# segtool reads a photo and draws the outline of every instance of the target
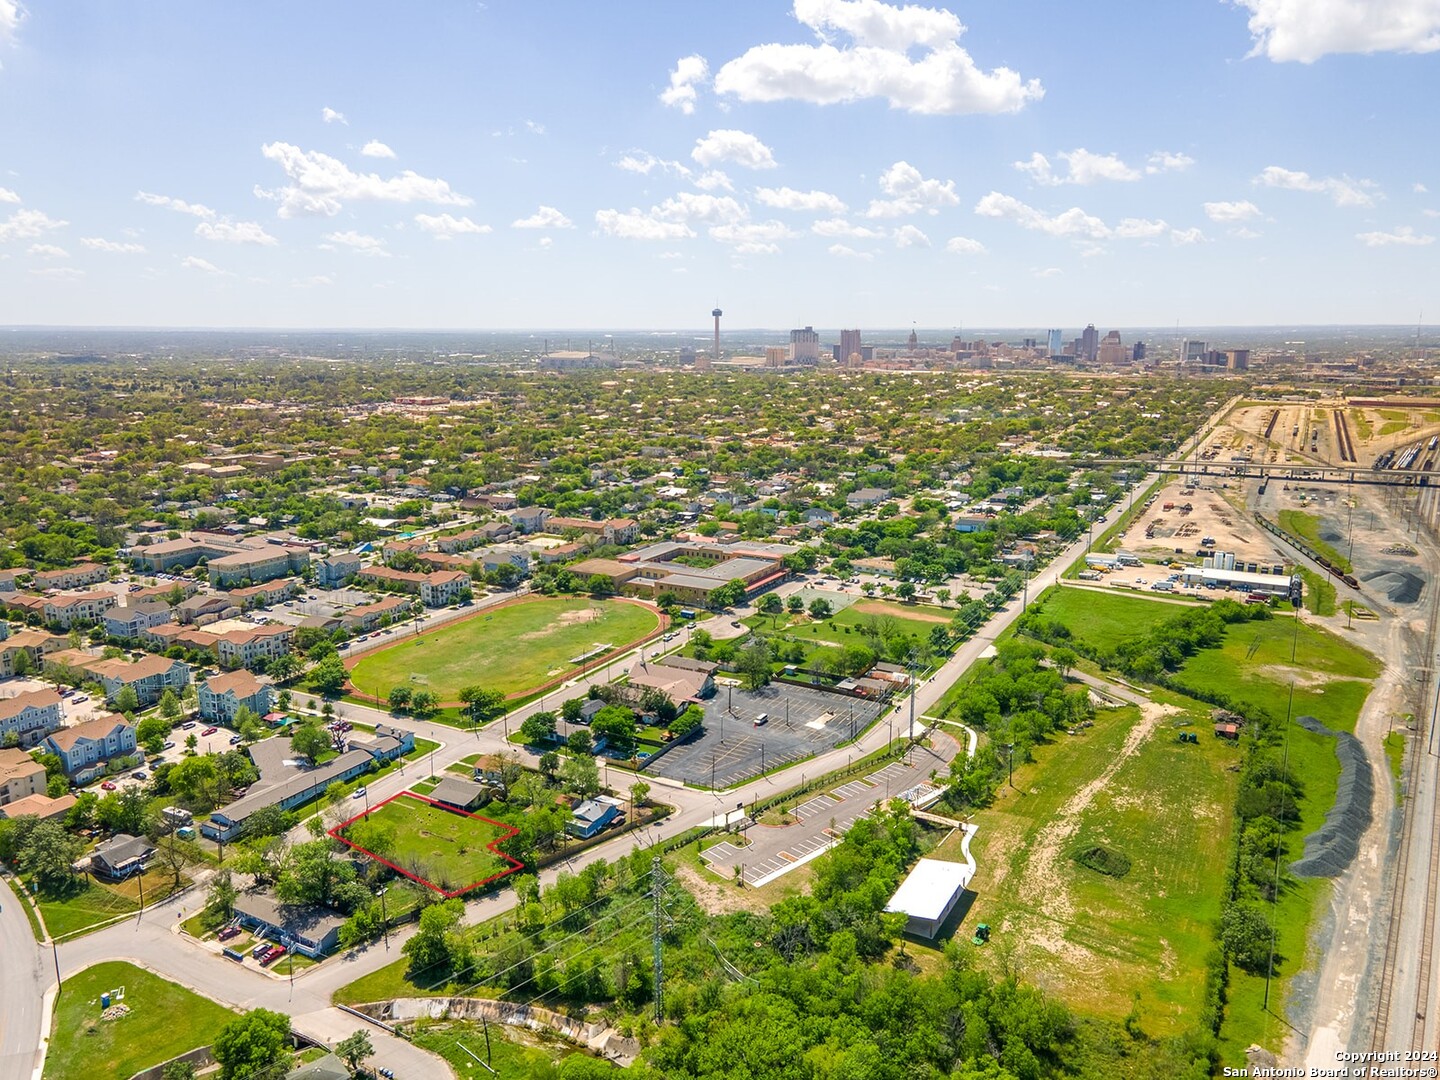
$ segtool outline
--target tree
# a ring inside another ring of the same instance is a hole
[[[582,728],[571,732],[567,740],[567,750],[571,756],[591,756],[593,752],[593,738],[590,732]]]
[[[785,602],[787,611],[793,615],[797,615],[804,611],[805,606],[803,598],[797,593],[788,597]]]
[[[422,719],[433,715],[438,706],[438,700],[436,694],[428,689],[417,689],[412,694],[410,704],[410,710],[413,716]]]
[[[238,891],[235,887],[230,869],[221,869],[212,878],[206,892],[206,909],[226,920],[232,917],[235,901],[238,896]]]
[[[672,722],[669,729],[677,738],[683,737],[701,726],[704,720],[704,711],[697,706],[691,705]]]
[[[471,723],[477,726],[503,715],[506,709],[504,692],[486,689],[481,686],[472,684],[462,688],[459,695],[461,701],[468,706]]]
[[[638,781],[631,785],[630,791],[632,804],[632,808],[640,805],[644,805],[651,790],[650,785],[642,781]]]
[[[200,861],[202,857],[200,848],[195,842],[182,840],[172,831],[159,837],[156,842],[155,861],[158,867],[170,874],[172,881],[172,892],[180,888],[183,878],[185,868]]]
[[[331,749],[331,739],[327,732],[314,723],[303,723],[291,729],[291,747],[293,752],[309,759],[313,763],[317,763],[318,756]]]
[[[541,711],[531,715],[521,724],[520,733],[529,745],[546,745],[554,738],[556,730],[556,716],[553,712]]]
[[[332,655],[320,661],[312,671],[310,681],[315,691],[325,696],[334,696],[342,690],[347,680],[347,674],[343,663],[338,655]]]
[[[107,794],[100,799],[96,807],[96,817],[100,824],[112,833],[125,833],[136,836],[146,834],[151,824],[151,820],[148,797],[141,788],[132,786]]]
[[[741,675],[746,688],[753,691],[770,683],[772,656],[769,646],[763,641],[755,639],[741,649],[736,659],[736,668]]]
[[[212,1052],[215,1059],[221,1066],[220,1080],[239,1080],[263,1074],[281,1062],[288,1055],[288,1042],[291,1030],[290,1018],[286,1015],[257,1007],[221,1028],[214,1038]]]
[[[409,960],[410,974],[446,968],[450,964],[454,953],[455,937],[463,912],[463,901],[455,898],[427,907],[420,915],[418,930],[402,948],[402,952]]]
[[[1065,647],[1052,649],[1050,656],[1052,662],[1062,679],[1066,678],[1078,661],[1078,654],[1072,649]]]
[[[162,1070],[161,1080],[195,1080],[197,1074],[195,1064],[189,1060],[177,1059],[166,1064]]]
[[[356,1030],[353,1034],[335,1044],[334,1051],[349,1067],[352,1073],[359,1073],[363,1060],[374,1055],[374,1049],[368,1034],[365,1030]]]
[[[43,890],[58,890],[69,884],[73,876],[72,866],[84,851],[85,845],[81,838],[70,836],[59,822],[42,820],[32,827],[19,849],[17,862],[22,872],[33,876]]]
[[[1230,960],[1245,971],[1255,974],[1264,971],[1268,962],[1271,934],[1270,923],[1259,906],[1252,903],[1229,903],[1222,912],[1221,925],[1221,943]]]
[[[784,602],[779,595],[772,592],[764,595],[759,602],[759,610],[763,613],[772,616],[777,616],[784,611]]]
[[[549,750],[541,754],[538,760],[538,765],[542,773],[548,778],[553,779],[560,765],[560,756],[555,750]]]
[[[34,670],[34,662],[28,650],[21,648],[16,651],[12,665],[12,669],[15,676],[21,678],[28,677]]]
[[[285,653],[270,660],[267,671],[268,675],[277,682],[283,682],[293,677],[299,669],[299,662],[293,654]]]
[[[828,600],[822,597],[817,597],[810,602],[808,607],[808,611],[811,618],[818,621],[824,620],[830,616],[832,612],[832,605]]]
[[[582,697],[568,698],[561,704],[561,716],[568,722],[573,724],[579,721],[586,699]]]
[[[221,791],[221,778],[216,757],[212,755],[187,757],[175,765],[168,773],[168,781],[171,788],[192,810],[207,812],[219,804]]]
[[[587,590],[593,595],[599,597],[612,595],[614,591],[612,580],[604,575],[596,573],[587,578]]]
[[[114,699],[113,703],[116,711],[126,714],[132,714],[140,709],[140,704],[137,693],[132,685],[121,686]]]
[[[392,712],[402,712],[410,705],[412,690],[407,684],[400,684],[390,690],[387,699],[388,704]]]
[[[710,605],[718,609],[730,607],[742,602],[746,594],[746,585],[741,579],[733,579],[724,585],[712,590],[710,594]]]
[[[566,789],[573,792],[586,800],[599,792],[600,786],[599,770],[593,757],[588,755],[572,756],[567,757],[561,768],[561,779]]]
[[[171,730],[171,721],[160,716],[147,716],[140,720],[136,728],[136,734],[137,742],[151,755],[162,753],[164,743]]]
[[[914,599],[917,590],[914,582],[906,580],[900,583],[896,588],[896,594],[902,601],[909,602]]]
[[[241,829],[241,839],[250,840],[284,834],[294,823],[294,816],[276,804],[257,809],[246,818]]]
[[[634,746],[637,735],[637,725],[634,713],[626,707],[617,705],[608,705],[598,711],[592,721],[591,730],[598,736],[604,735],[613,747],[621,753],[627,754]]]
[[[166,720],[172,723],[180,716],[181,708],[179,700],[173,689],[167,688],[162,694],[159,701],[159,713]]]

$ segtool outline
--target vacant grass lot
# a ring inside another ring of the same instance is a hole
[[[1303,540],[1313,550],[1324,556],[1328,561],[1342,573],[1351,573],[1351,565],[1348,559],[1329,543],[1320,537],[1321,520],[1318,515],[1296,510],[1280,510],[1278,517],[1278,523],[1282,529]]]
[[[370,850],[414,877],[445,892],[461,890],[484,881],[510,868],[511,864],[489,846],[509,832],[507,826],[447,810],[422,800],[402,795],[375,808],[367,817],[339,832],[340,837],[368,820],[370,828],[369,840],[375,844]]]
[[[1049,589],[1031,610],[1055,619],[1069,627],[1073,636],[1089,643],[1099,651],[1108,652],[1125,639],[1148,631],[1163,622],[1184,613],[1186,609],[1179,605],[1131,595],[1105,593],[1095,590],[1072,588]]]
[[[393,687],[404,684],[433,691],[443,703],[456,703],[462,688],[473,683],[517,697],[576,670],[570,659],[606,643],[620,649],[647,636],[659,627],[659,615],[647,608],[629,602],[537,597],[506,604],[418,636],[402,638],[396,644],[361,657],[351,670],[351,682],[359,692],[384,699]]]
[[[1113,768],[1142,718],[1138,707],[1099,711],[1093,728],[1036,749],[1036,762],[1016,767],[1013,790],[1003,786],[996,804],[974,816],[980,830],[972,846],[979,867],[971,889],[978,895],[960,936],[982,921],[994,928],[992,943],[978,953],[981,963],[994,967],[1009,958],[1024,976],[1083,1012],[1118,1020],[1129,1012],[1138,989],[1141,1027],[1154,1037],[1175,1034],[1196,1023],[1202,1003],[1205,957],[1213,945],[1213,926],[1219,915],[1237,777],[1227,769],[1240,758],[1238,749],[1206,735],[1197,747],[1176,742],[1176,725],[1182,720],[1205,724],[1208,710],[1186,701],[1182,710],[1158,720],[1152,732]],[[1071,857],[1078,849],[1099,844],[1130,859],[1132,866],[1123,878],[1110,877],[1081,866]],[[1183,699],[1160,692],[1156,696],[1179,706]]]
[[[218,1030],[237,1015],[228,1009],[131,964],[106,961],[67,978],[56,1003],[53,1031],[43,1073],[46,1080],[96,1080],[103,1077],[126,1077],[210,1042]],[[101,1020],[100,995],[123,986],[129,1014],[114,1020]]]
[[[102,884],[88,878],[78,878],[73,889],[63,894],[42,894],[38,895],[39,907],[50,935],[56,938],[84,933],[113,918],[139,911],[140,880],[134,878],[112,885]],[[169,896],[172,876],[153,869],[143,875],[144,894],[147,908]]]

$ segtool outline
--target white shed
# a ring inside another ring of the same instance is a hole
[[[906,933],[929,939],[934,939],[971,879],[974,866],[931,859],[921,858],[885,907],[887,912],[901,912],[908,916]]]

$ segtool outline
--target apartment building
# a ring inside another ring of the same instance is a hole
[[[148,629],[141,634],[140,639],[147,646],[162,653],[173,647],[177,647],[198,652],[216,653],[216,645],[219,635],[196,628],[185,627],[172,623],[165,623]]]
[[[235,630],[217,635],[214,647],[219,661],[225,666],[248,666],[261,659],[269,659],[290,653],[295,628],[282,625],[264,625],[251,630]]]
[[[119,658],[92,661],[84,665],[85,670],[91,673],[102,683],[108,701],[113,702],[123,688],[132,687],[143,709],[155,704],[167,688],[179,695],[192,679],[189,665],[180,660],[159,656],[147,656],[138,660],[128,661]]]
[[[133,604],[115,607],[105,613],[102,620],[106,633],[112,637],[128,640],[141,638],[145,631],[170,621],[172,611],[167,603],[153,601],[141,601]]]
[[[47,688],[23,693],[0,701],[0,740],[4,740],[13,734],[19,741],[19,745],[26,748],[33,746],[47,733],[61,726],[63,720],[60,706],[61,698],[56,690]]]
[[[275,697],[272,686],[243,669],[211,677],[197,686],[200,718],[206,721],[233,727],[236,716],[241,708],[247,708],[262,717],[272,710]]]
[[[124,718],[115,714],[105,714],[89,721],[50,733],[40,744],[44,751],[59,756],[65,773],[78,783],[83,783],[104,771],[106,763],[111,759],[135,753],[137,745],[135,730]]]
[[[74,594],[61,594],[47,598],[42,612],[46,622],[67,629],[73,626],[100,623],[105,612],[118,605],[118,596],[109,592],[89,592]]]
[[[455,570],[439,570],[425,575],[420,585],[420,596],[423,603],[430,607],[441,607],[457,601],[463,590],[470,587],[470,578],[466,572]]]
[[[23,567],[0,570],[0,592],[17,592],[19,579],[29,576],[32,571]]]
[[[363,564],[358,555],[347,553],[337,553],[314,562],[315,576],[315,583],[318,587],[328,589],[340,587],[350,578],[359,573]]]
[[[250,548],[210,560],[207,567],[211,587],[222,588],[246,582],[264,582],[302,571],[309,565],[309,552],[303,548],[277,544],[268,544],[262,547]]]
[[[598,521],[582,518],[552,516],[545,523],[545,530],[552,532],[572,531],[577,532],[600,543],[622,545],[633,543],[638,533],[638,522],[628,518],[620,518]]]
[[[413,601],[403,596],[387,596],[376,602],[357,606],[341,616],[342,625],[349,631],[367,633],[387,623],[402,620],[410,615]]]
[[[28,671],[37,673],[42,671],[46,655],[68,648],[68,640],[66,636],[33,629],[22,629],[0,640],[0,677],[12,677],[24,668],[27,662],[17,660],[22,653],[28,656]]]
[[[552,511],[546,508],[530,506],[515,509],[509,512],[510,520],[515,529],[522,533],[528,534],[542,531],[552,516]]]
[[[43,591],[83,588],[88,585],[106,582],[109,578],[109,570],[105,566],[87,562],[70,568],[37,572],[33,575],[34,587]]]
[[[174,616],[177,621],[201,625],[240,614],[239,610],[228,593],[208,593],[193,595],[174,607]]]
[[[300,590],[301,582],[295,577],[282,579],[230,590],[228,595],[234,606],[243,611],[282,602],[297,594]]]
[[[5,806],[36,795],[45,795],[47,788],[46,769],[21,749],[0,749],[0,806]]]

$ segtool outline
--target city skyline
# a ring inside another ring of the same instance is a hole
[[[1402,103],[1435,95],[1440,16],[1420,0],[1393,0],[1357,28],[1328,2],[1299,21],[1273,0],[1158,10],[1136,24],[1118,10],[1053,5],[903,7],[870,0],[806,0],[757,12],[678,4],[658,12],[625,6],[551,13],[458,5],[387,20],[378,5],[201,11],[162,4],[123,13],[94,2],[63,11],[0,2],[0,325],[326,328],[702,327],[711,297],[749,326],[1083,326],[1105,310],[1109,326],[1417,324],[1435,287],[1433,236],[1440,230],[1436,149],[1414,138]]]

